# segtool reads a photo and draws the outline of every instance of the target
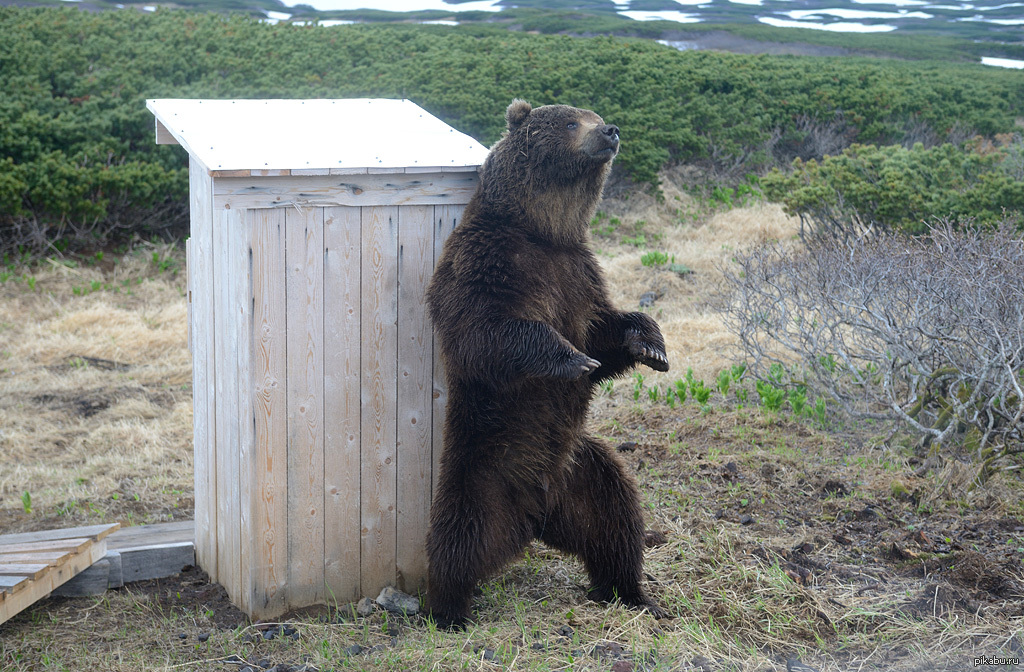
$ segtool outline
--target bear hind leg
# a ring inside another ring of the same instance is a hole
[[[462,629],[469,619],[471,598],[477,583],[498,570],[517,555],[530,539],[531,531],[525,520],[517,516],[514,508],[492,496],[481,496],[487,488],[446,487],[442,484],[442,490],[432,506],[430,528],[427,538],[428,570],[428,599],[431,615],[439,627],[447,629]]]
[[[590,437],[583,437],[581,446],[568,475],[557,491],[538,536],[547,544],[581,558],[591,579],[590,597],[598,601],[610,602],[617,600],[630,607],[646,609],[659,619],[666,613],[643,590],[643,555],[646,534],[637,486],[607,446]]]

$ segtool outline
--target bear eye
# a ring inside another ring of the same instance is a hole
[[[573,130],[577,128],[579,123],[575,122],[570,122],[566,125],[569,130]]]

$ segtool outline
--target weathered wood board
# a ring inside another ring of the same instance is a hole
[[[115,524],[16,534],[0,536],[0,623],[4,622],[67,582],[106,555],[106,537],[120,526]]]

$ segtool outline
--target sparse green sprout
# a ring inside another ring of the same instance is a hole
[[[776,411],[780,410],[783,403],[786,399],[786,393],[784,389],[778,388],[767,382],[758,380],[755,385],[758,394],[761,399],[763,405],[770,411]]]
[[[676,405],[676,394],[674,389],[670,385],[666,387],[665,399],[666,403],[670,408],[674,409]]]
[[[732,377],[731,372],[727,369],[723,369],[718,376],[716,383],[717,383],[717,387],[723,397],[727,397],[728,392],[732,381]]]
[[[648,394],[649,398],[652,403],[658,401],[659,393],[659,389],[656,385],[648,389]]]
[[[691,385],[691,395],[699,404],[703,406],[707,404],[712,392],[712,388],[706,386],[703,380],[699,380],[692,384]]]
[[[646,246],[647,242],[646,237],[642,233],[634,237],[624,237],[622,240],[623,244],[630,245],[637,247],[642,247]]]
[[[26,278],[26,282],[31,290],[33,291],[35,290],[36,282],[36,278],[33,276],[31,276]]]
[[[687,397],[687,386],[686,381],[680,379],[675,382],[676,389],[675,393],[678,400],[680,404],[684,403]]]
[[[788,395],[788,400],[793,411],[798,416],[803,415],[805,409],[807,405],[806,388],[800,387],[790,391]]]
[[[745,374],[747,367],[746,363],[741,363],[732,366],[730,371],[733,381],[739,382]]]
[[[613,380],[605,380],[600,383],[601,390],[604,394],[609,395],[612,393],[613,385]]]
[[[635,381],[633,394],[634,402],[639,400],[640,393],[643,387],[643,375],[639,373],[635,373],[634,376]]]
[[[817,421],[819,425],[824,426],[826,423],[827,416],[826,401],[824,398],[818,398],[813,408],[810,412],[812,417]]]
[[[665,265],[669,260],[669,256],[663,252],[657,251],[652,251],[641,256],[641,264],[646,267],[659,266]]]
[[[22,495],[21,498],[23,509],[26,514],[31,514],[32,510],[31,496],[29,491],[25,490]]]

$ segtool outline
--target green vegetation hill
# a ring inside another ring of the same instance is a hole
[[[1012,132],[1016,116],[1024,106],[1024,74],[974,65],[851,58],[817,58],[680,51],[646,40],[603,37],[584,39],[482,28],[407,25],[326,27],[266,24],[240,15],[197,14],[182,11],[86,13],[74,10],[2,8],[0,12],[0,88],[0,226],[4,240],[39,246],[75,232],[154,220],[153,214],[184,205],[187,185],[181,150],[154,145],[152,119],[143,102],[152,97],[370,97],[409,98],[460,130],[490,145],[501,135],[504,106],[516,96],[538,105],[557,102],[592,108],[624,129],[624,149],[616,165],[635,182],[654,184],[659,169],[670,163],[699,163],[739,175],[819,154],[814,143],[834,135],[840,149],[852,143],[909,143],[921,136],[940,141],[956,135]]]

